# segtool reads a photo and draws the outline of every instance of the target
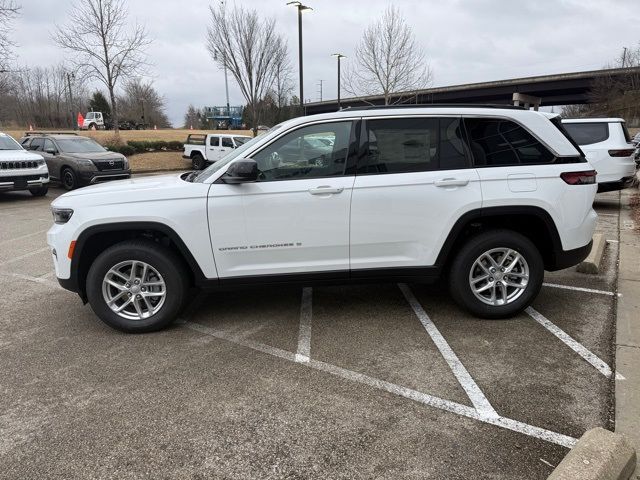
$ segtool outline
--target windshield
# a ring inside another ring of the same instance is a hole
[[[253,147],[256,143],[264,138],[264,135],[260,135],[249,140],[234,150],[227,154],[221,159],[212,164],[204,170],[199,173],[192,181],[201,183],[205,181],[218,171],[230,163],[234,159],[242,157],[243,153]],[[268,131],[265,134],[271,133],[281,127],[281,123],[273,127]]]
[[[19,143],[16,142],[13,138],[9,136],[1,135],[0,138],[0,150],[23,150]]]
[[[68,153],[86,153],[105,152],[106,150],[100,144],[89,138],[83,138],[82,137],[70,139],[68,138],[64,139],[58,138],[56,140],[61,151]]]

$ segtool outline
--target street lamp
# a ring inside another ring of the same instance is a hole
[[[286,4],[288,5],[292,5],[296,7],[298,11],[298,22],[299,44],[299,73],[300,95],[300,105],[302,113],[304,114],[304,106],[303,73],[303,56],[302,33],[302,11],[307,10],[312,10],[312,8],[304,5],[299,1],[291,1]]]
[[[339,53],[335,53],[331,55],[337,58],[337,96],[338,110],[342,109],[341,108],[341,76],[340,72],[341,58],[345,58],[347,57]]]

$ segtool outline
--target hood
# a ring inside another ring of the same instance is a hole
[[[77,189],[58,197],[51,205],[61,207],[81,207],[87,205],[133,205],[148,202],[179,200],[185,198],[206,197],[210,184],[187,182],[181,179],[182,174],[177,174],[155,175],[108,182]]]
[[[122,154],[115,152],[107,151],[105,152],[100,152],[78,153],[73,153],[61,152],[61,155],[71,158],[85,159],[90,160],[111,160],[109,159],[120,160],[126,157]]]
[[[30,161],[43,160],[43,156],[24,150],[0,150],[0,162],[11,161]]]

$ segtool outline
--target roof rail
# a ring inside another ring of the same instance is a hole
[[[78,134],[74,132],[46,131],[27,131],[26,133],[25,131],[25,136],[42,135],[78,135]]]
[[[405,104],[383,105],[379,105],[347,107],[342,109],[343,110],[357,111],[360,110],[377,110],[405,108],[481,108],[525,110],[525,107],[506,104],[476,104],[454,103],[435,103],[433,104]]]

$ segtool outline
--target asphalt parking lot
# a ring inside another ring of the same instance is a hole
[[[0,459],[1,478],[466,478],[545,479],[585,430],[598,426],[612,429],[616,263],[618,248],[618,193],[599,195],[595,206],[600,214],[598,228],[608,241],[602,274],[585,276],[571,269],[546,275],[544,288],[530,310],[508,321],[478,320],[461,311],[441,288],[416,285],[377,285],[249,290],[196,296],[179,322],[165,332],[130,336],[107,328],[75,295],[58,287],[44,235],[51,222],[49,202],[62,191],[53,188],[45,199],[33,198],[27,193],[0,193]]]

